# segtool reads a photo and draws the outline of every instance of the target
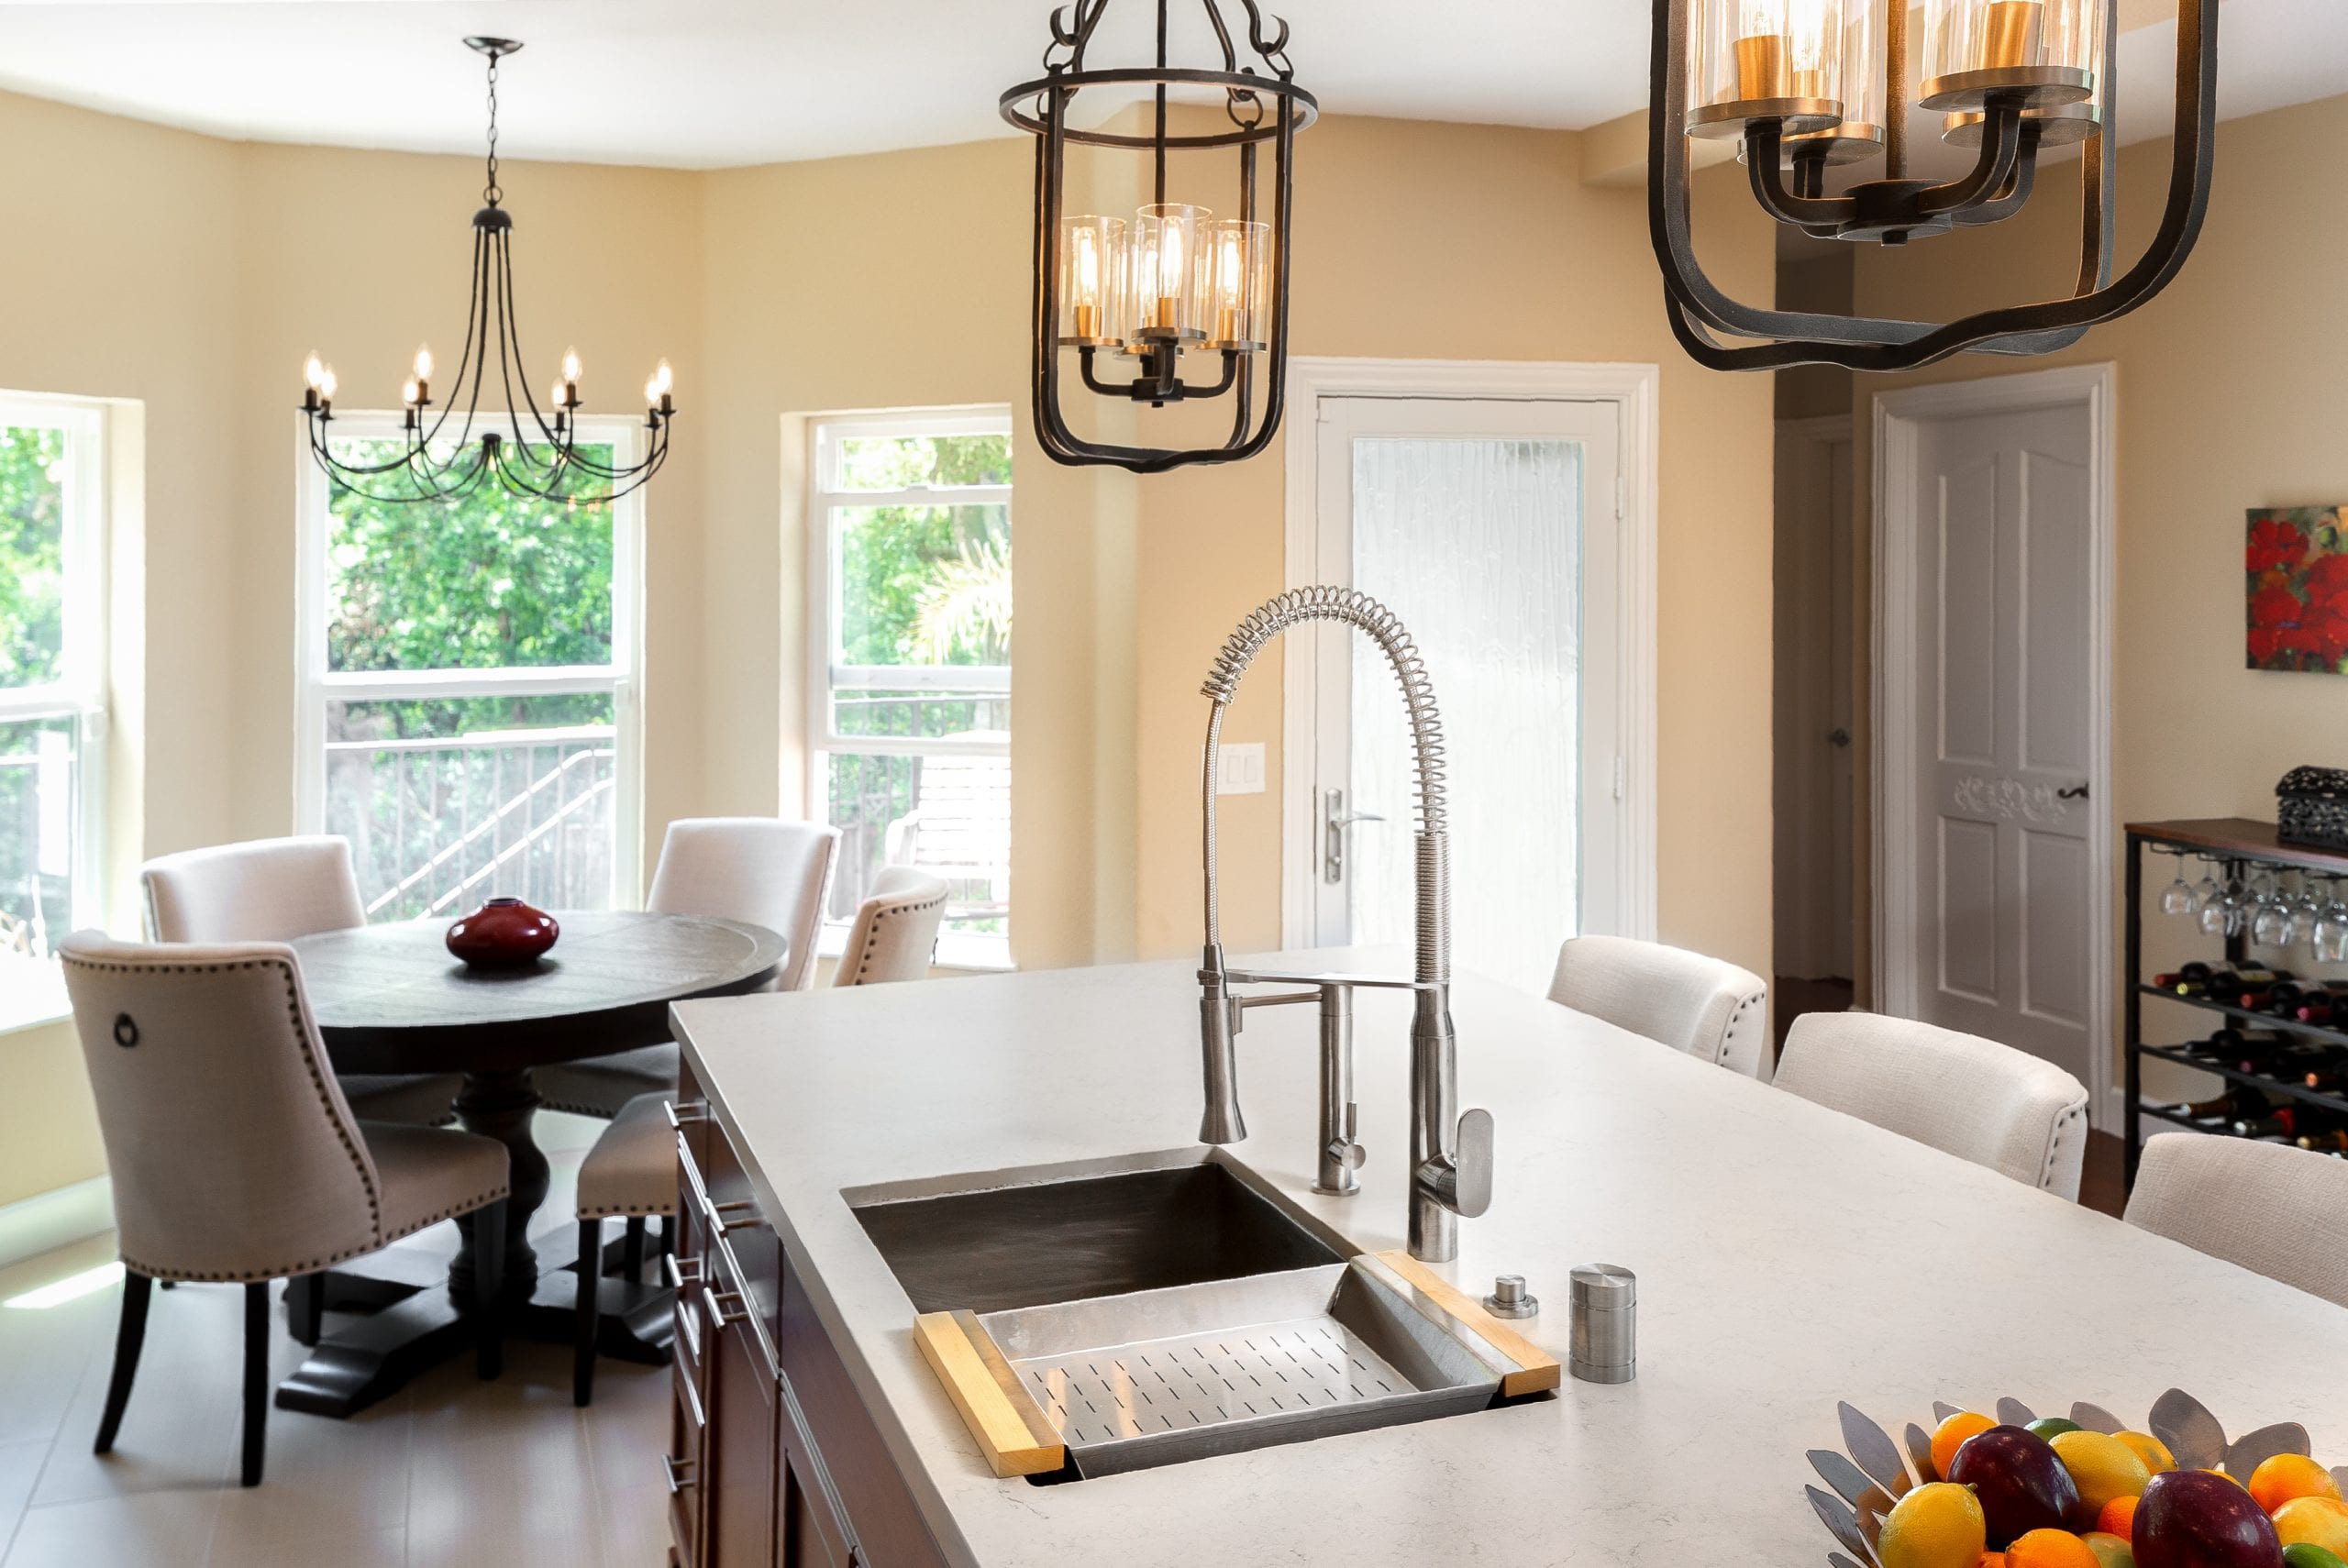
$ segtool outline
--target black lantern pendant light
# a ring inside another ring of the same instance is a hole
[[[1285,21],[1263,17],[1255,0],[1238,0],[1246,16],[1246,65],[1217,0],[1198,0],[1221,50],[1220,68],[1178,68],[1168,61],[1168,0],[1157,0],[1154,64],[1095,68],[1087,53],[1111,0],[1079,0],[1053,13],[1044,77],[1012,87],[1000,100],[1003,117],[1037,137],[1033,352],[1034,419],[1045,452],[1063,465],[1114,465],[1143,473],[1251,458],[1263,450],[1281,422],[1287,358],[1293,137],[1318,116],[1314,98],[1293,83]],[[1069,359],[1090,392],[1156,407],[1229,396],[1234,414],[1228,439],[1214,448],[1174,449],[1101,444],[1075,436],[1063,416],[1061,398]],[[1152,160],[1151,201],[1132,217],[1068,215],[1066,154],[1070,145],[1148,152]],[[1168,199],[1168,151],[1235,148],[1238,160],[1238,215],[1217,220],[1207,209]],[[1147,135],[1072,125],[1086,89],[1100,89],[1085,105],[1142,91],[1149,94],[1153,119]],[[1210,94],[1229,123],[1178,131],[1169,127],[1169,91]],[[1272,149],[1269,221],[1260,216],[1258,153]]]
[[[1649,219],[1675,334],[1697,361],[1720,370],[1774,370],[1803,362],[1898,371],[1971,350],[2013,354],[2051,353],[2147,302],[2176,275],[2196,241],[2206,209],[2213,151],[2218,0],[2179,0],[2173,168],[2164,219],[2143,256],[2114,279],[2116,149],[2106,131],[2117,122],[2117,0],[1923,0],[1922,79],[1911,97],[1907,70],[1908,0],[1654,0]],[[2012,216],[2032,198],[2042,149],[2079,144],[2081,197],[2077,282],[2068,297],[1992,308],[1945,324],[1761,309],[1729,297],[1707,278],[1693,253],[1689,211],[1690,138],[1736,138],[1757,202],[1774,216],[1815,237],[1897,246]],[[1912,176],[1906,133],[1911,106],[1944,112],[1943,138],[1976,153],[1972,169],[1944,182]],[[1828,196],[1827,170],[1879,159],[1882,171]]]
[[[334,455],[329,438],[337,377],[315,353],[306,360],[305,406],[312,454],[336,487],[385,502],[436,502],[462,497],[492,480],[510,492],[551,501],[604,501],[641,487],[660,469],[668,454],[674,409],[671,371],[664,359],[646,384],[645,449],[639,460],[622,466],[589,455],[600,443],[579,444],[581,364],[575,351],[565,354],[544,411],[535,403],[517,336],[510,255],[513,224],[498,182],[496,94],[500,60],[524,47],[516,40],[476,36],[464,42],[488,58],[488,143],[485,204],[472,218],[473,247],[466,337],[451,384],[457,394],[434,414],[430,349],[419,348],[403,392],[404,435],[398,455],[375,463],[349,463]],[[481,395],[493,361],[506,408],[503,420],[481,414]],[[473,434],[476,418],[504,426]],[[451,429],[461,399],[461,420]]]

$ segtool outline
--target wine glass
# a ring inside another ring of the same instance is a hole
[[[2176,863],[2176,874],[2174,880],[2161,893],[2159,906],[2165,915],[2183,917],[2194,914],[2198,905],[2197,894],[2185,876],[2186,856],[2182,850],[2166,851],[2173,856]]]
[[[2312,873],[2301,871],[2297,878],[2297,900],[2291,909],[2289,939],[2290,944],[2312,944],[2326,906],[2317,889],[2317,880]]]
[[[2291,908],[2280,890],[2278,873],[2271,869],[2261,872],[2257,892],[2253,899],[2251,928],[2253,940],[2256,944],[2271,949],[2287,944],[2293,926]]]
[[[2255,900],[2242,868],[2237,865],[2230,869],[2223,899],[2222,932],[2229,938],[2243,936],[2255,912]]]
[[[2328,897],[2313,933],[2314,958],[2320,964],[2337,964],[2348,961],[2348,901],[2342,899],[2339,877],[2325,878]]]
[[[2236,923],[2232,905],[2232,883],[2221,884],[2217,874],[2223,868],[2220,863],[2204,857],[2205,875],[2196,889],[2197,919],[2202,933],[2212,936],[2232,934]]]

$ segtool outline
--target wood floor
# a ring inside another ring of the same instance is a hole
[[[462,1356],[348,1422],[271,1410],[266,1479],[258,1489],[237,1486],[242,1287],[193,1285],[156,1294],[141,1366],[115,1453],[102,1459],[90,1453],[109,1365],[120,1286],[39,1309],[0,1308],[0,1568],[657,1568],[666,1554],[665,1492],[658,1461],[667,1435],[667,1370],[604,1361],[591,1409],[571,1407],[567,1348],[513,1342],[502,1380],[480,1384]],[[110,1236],[0,1271],[0,1302],[112,1260]],[[571,1244],[570,1178],[580,1150],[548,1150],[557,1176],[541,1251],[564,1255]],[[298,1364],[302,1351],[286,1337],[280,1310],[273,1366],[280,1377]],[[448,1252],[454,1233],[446,1228],[412,1244]]]

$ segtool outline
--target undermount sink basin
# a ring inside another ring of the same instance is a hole
[[[915,1335],[999,1474],[1061,1482],[1484,1409],[1505,1397],[1556,1387],[1558,1365],[1402,1253],[1364,1254],[1285,1202],[1221,1153],[1195,1150],[853,1190],[843,1195],[921,1314]],[[1004,1431],[1027,1433],[1026,1443],[999,1441]]]
[[[852,1209],[920,1312],[960,1309],[982,1313],[1222,1280],[1343,1262],[1340,1241],[1309,1228],[1221,1160],[1187,1151],[1102,1165],[1048,1167],[959,1178],[960,1189],[922,1194],[921,1184],[847,1193]]]

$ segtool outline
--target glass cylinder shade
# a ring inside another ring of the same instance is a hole
[[[1058,330],[1059,344],[1071,347],[1113,347],[1123,343],[1128,324],[1124,291],[1127,275],[1127,223],[1119,217],[1087,215],[1062,219],[1058,277],[1059,321]]]
[[[1844,0],[1684,0],[1697,8],[1690,32],[1690,100],[1688,124],[1691,135],[1722,137],[1741,135],[1749,122],[1777,118],[1789,136],[1824,130],[1843,117],[1842,82],[1844,52]]]
[[[1232,219],[1213,223],[1209,232],[1208,259],[1211,311],[1207,325],[1209,348],[1254,351],[1265,348],[1269,315],[1272,235],[1269,224]]]
[[[1921,105],[1930,109],[1964,110],[1982,108],[1991,92],[2024,92],[2027,108],[2043,108],[2086,100],[2093,85],[2105,0],[1926,0]]]
[[[1828,130],[1788,138],[1785,144],[1789,157],[1801,146],[1823,142],[1830,147],[1829,162],[1839,164],[1860,161],[1881,150],[1886,141],[1888,83],[1887,65],[1888,5],[1900,0],[1845,0],[1840,86],[1843,112],[1842,122]]]
[[[1135,338],[1197,342],[1204,337],[1208,274],[1204,251],[1212,214],[1206,208],[1182,204],[1144,205],[1137,214],[1131,248],[1130,307]]]

